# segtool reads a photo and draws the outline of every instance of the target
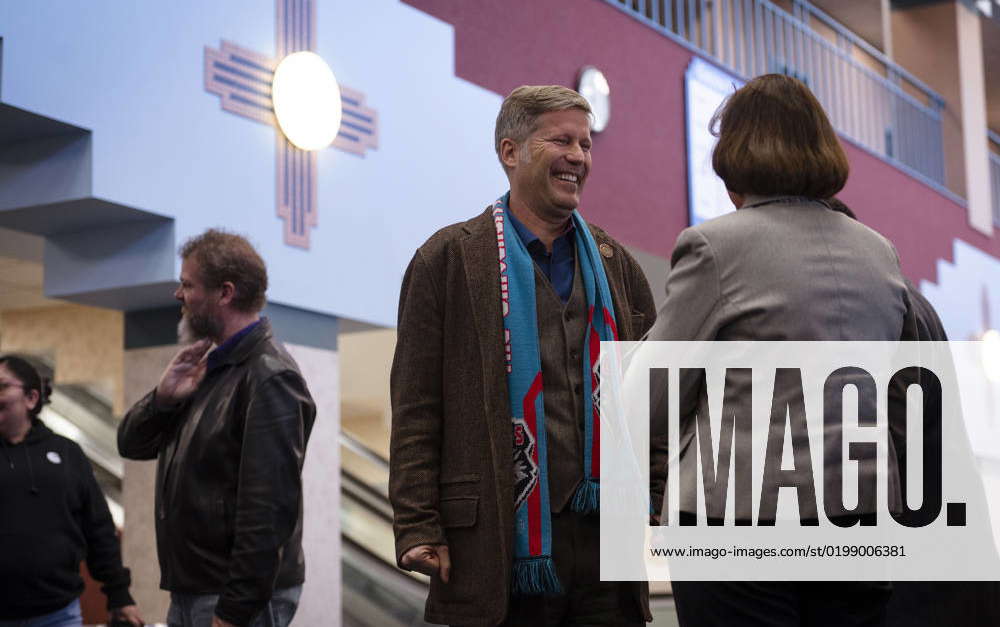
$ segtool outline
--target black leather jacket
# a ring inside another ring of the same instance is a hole
[[[163,589],[184,593],[221,595],[215,614],[237,625],[246,625],[266,605],[274,590],[304,582],[304,559],[302,549],[302,492],[301,473],[307,441],[315,418],[315,406],[295,362],[273,338],[268,320],[263,319],[208,373],[192,397],[178,407],[162,411],[155,406],[154,390],[129,410],[118,430],[118,450],[125,458],[141,460],[158,458],[155,501],[157,544]]]

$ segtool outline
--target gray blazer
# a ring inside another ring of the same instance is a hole
[[[667,282],[667,296],[647,339],[681,341],[750,340],[834,341],[843,340],[893,341],[905,336],[904,321],[912,319],[907,291],[894,247],[880,234],[819,202],[796,199],[750,199],[741,210],[681,231],[672,255],[672,265]],[[693,456],[694,412],[681,416],[681,511],[692,512],[704,497],[683,486],[693,485],[687,472],[694,472]],[[901,503],[895,452],[890,444],[889,504],[896,509]],[[690,407],[705,406],[694,394],[701,393],[698,381],[681,381],[682,400]],[[815,482],[823,481],[826,493],[839,488],[840,474],[820,468],[812,468]],[[725,495],[720,491],[708,500],[718,508]],[[825,432],[839,438],[840,424],[826,427]],[[753,519],[758,518],[759,495],[753,494]],[[875,503],[862,503],[859,512],[875,512]],[[751,507],[741,510],[737,499],[737,518],[746,518]],[[736,387],[751,385],[748,378],[735,377]],[[824,516],[823,504],[817,504],[819,516]],[[822,442],[810,442],[812,447],[823,446]],[[826,441],[832,453],[835,442]]]

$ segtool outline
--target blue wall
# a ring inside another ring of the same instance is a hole
[[[275,8],[273,0],[234,0],[147,2],[48,0],[44,2],[5,2],[0,5],[0,35],[3,39],[2,102],[91,130],[92,197],[174,218],[174,246],[209,227],[222,226],[248,235],[269,262],[272,302],[380,324],[394,324],[399,281],[413,250],[438,227],[475,215],[507,187],[492,149],[492,129],[501,98],[454,76],[453,27],[392,0],[329,0],[317,2],[317,52],[328,62],[341,84],[363,92],[379,116],[379,147],[362,158],[331,148],[319,152],[319,225],[312,231],[309,251],[285,245],[275,205],[275,129],[221,110],[218,97],[203,90],[203,47],[217,48],[223,39],[270,56],[275,54]],[[168,273],[159,255],[154,267],[136,281],[144,284],[175,279],[178,263]],[[94,288],[108,289],[107,281],[97,276],[110,260],[94,261]],[[87,266],[76,268],[72,278],[86,291]]]

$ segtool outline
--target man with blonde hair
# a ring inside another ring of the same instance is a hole
[[[597,360],[601,340],[637,340],[651,325],[656,314],[648,284],[632,256],[602,230],[586,223],[577,209],[591,166],[590,106],[580,94],[560,86],[522,86],[505,98],[496,121],[495,148],[511,188],[473,219],[441,229],[416,251],[403,279],[399,307],[398,340],[391,374],[392,420],[390,487],[398,565],[432,576],[425,617],[429,622],[459,625],[636,625],[650,619],[646,584],[599,581],[599,538],[600,424],[596,394],[598,381]]]

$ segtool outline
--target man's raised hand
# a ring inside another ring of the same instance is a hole
[[[204,377],[207,365],[206,355],[213,342],[208,339],[202,339],[177,353],[164,372],[156,389],[156,404],[162,407],[177,404],[187,399],[197,388]]]

